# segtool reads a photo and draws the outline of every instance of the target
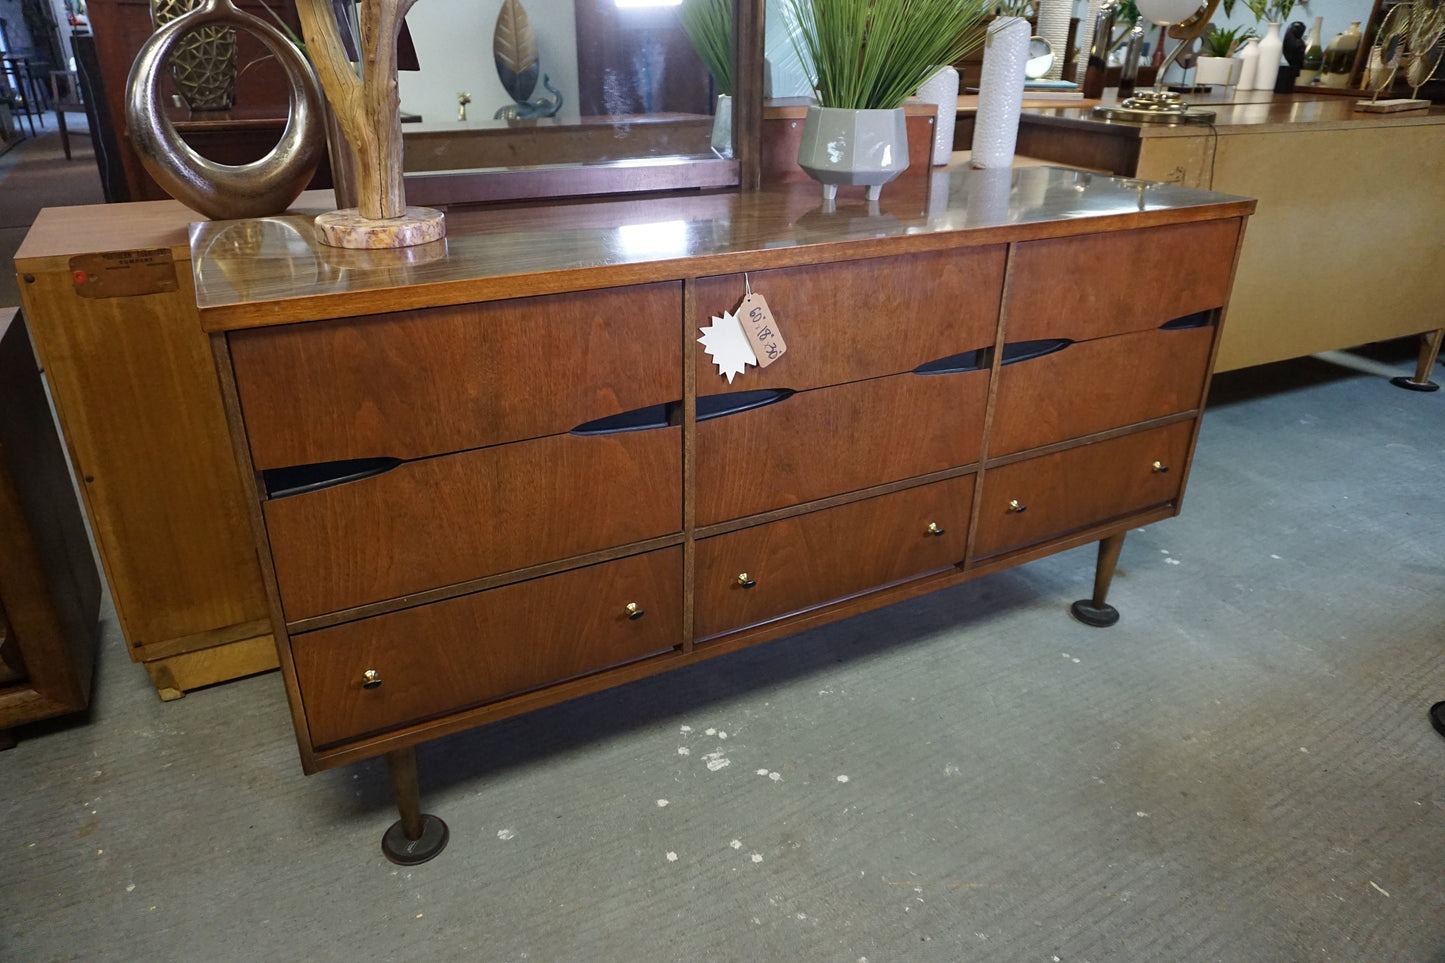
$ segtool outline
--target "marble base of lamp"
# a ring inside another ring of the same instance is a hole
[[[445,236],[444,213],[433,208],[408,206],[401,217],[386,219],[363,218],[355,207],[318,215],[315,220],[317,239],[328,246],[356,249],[379,249],[409,247],[429,243]]]

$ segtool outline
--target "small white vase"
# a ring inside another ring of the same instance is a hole
[[[1260,41],[1258,47],[1258,57],[1253,84],[1254,89],[1263,90],[1273,90],[1281,64],[1282,52],[1282,39],[1280,35],[1280,24],[1276,22],[1266,22],[1266,35]]]
[[[1015,149],[1025,80],[1025,66],[1031,33],[1028,21],[1018,17],[999,17],[992,21],[987,29],[972,142],[971,165],[976,168],[1011,168]]]
[[[711,148],[718,157],[728,159],[733,158],[732,123],[732,99],[728,94],[718,94],[710,143]]]
[[[921,85],[912,100],[933,105],[936,111],[931,162],[936,166],[948,164],[951,159],[957,115],[957,105],[959,90],[959,78],[957,70],[951,66],[943,66]]]
[[[1258,42],[1256,38],[1249,38],[1240,49],[1237,57],[1242,63],[1237,89],[1242,91],[1254,89],[1254,81],[1258,59]]]
[[[894,179],[909,166],[905,111],[901,108],[859,110],[839,108],[809,107],[806,115],[797,157],[799,166],[821,184],[824,200],[835,199],[838,185],[861,185],[865,187],[868,200],[878,200],[882,185]]]

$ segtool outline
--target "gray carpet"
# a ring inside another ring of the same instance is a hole
[[[676,673],[436,742],[420,749],[424,802],[452,826],[452,845],[432,864],[401,870],[380,858],[378,838],[393,817],[383,768],[375,761],[304,778],[297,763],[279,676],[263,675],[160,704],[108,625],[95,706],[88,723],[22,729],[20,746],[0,757],[0,960],[1064,961],[1445,961],[1445,742],[1428,726],[1425,709],[1445,693],[1445,396],[1403,393],[1378,377],[1308,359],[1218,379],[1182,517],[1128,536],[1112,596],[1124,619],[1107,631],[1070,621],[1066,604],[1088,592],[1093,556],[1088,548]]]

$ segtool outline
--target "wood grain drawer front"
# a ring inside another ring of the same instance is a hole
[[[1229,290],[1240,219],[1227,219],[1156,227],[1078,237],[1057,238],[1019,243],[1014,248],[1008,302],[1004,307],[1005,338],[1010,342],[1062,338],[1081,340],[1155,328],[1174,319],[1223,306]]]
[[[681,529],[681,437],[679,427],[597,436],[563,435],[406,463],[380,476],[264,503],[264,511],[283,609],[290,621],[675,532]]]
[[[962,561],[975,477],[969,475],[705,539],[697,543],[695,585],[695,638],[705,638],[950,567]]]
[[[990,457],[1009,454],[1192,409],[1199,404],[1215,332],[1214,326],[1181,330],[1156,330],[1069,344],[1060,351],[1002,366],[989,444]]]
[[[973,558],[980,559],[1027,546],[1174,501],[1179,495],[1195,422],[1187,421],[988,470],[984,479]]]
[[[906,374],[801,392],[772,405],[701,422],[697,430],[697,523],[705,525],[972,463],[979,460],[989,372],[985,371],[923,376]]]
[[[229,342],[255,467],[262,469],[371,457],[414,458],[565,432],[589,420],[681,399],[681,283],[666,283],[299,324],[231,333]]]
[[[325,746],[456,711],[665,651],[682,641],[682,549],[670,548],[303,634],[291,639],[293,660],[313,745]]]
[[[765,388],[807,389],[910,371],[926,362],[994,345],[1005,257],[1003,245],[996,246],[804,266],[749,273],[752,290],[763,295],[786,340],[788,351],[768,368],[750,368],[729,386],[700,344],[695,344],[699,395]],[[695,282],[695,301],[698,326],[711,324],[710,318],[736,309],[745,292],[743,275],[704,277]]]

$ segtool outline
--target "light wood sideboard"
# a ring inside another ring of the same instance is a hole
[[[882,204],[820,204],[815,184],[751,193],[452,214],[446,241],[409,251],[349,252],[319,246],[306,216],[195,225],[191,241],[200,323],[210,335],[256,539],[304,770],[310,772],[385,753],[402,817],[382,841],[389,859],[419,863],[446,845],[445,824],[420,810],[413,745],[425,740],[693,662],[1090,542],[1101,543],[1093,597],[1074,604],[1080,620],[1107,625],[1118,616],[1104,598],[1126,530],[1178,513],[1250,200],[1051,168],[943,174],[928,199],[884,189]],[[774,363],[724,381],[698,341],[700,328],[736,309],[748,288],[766,298],[788,347]]]

